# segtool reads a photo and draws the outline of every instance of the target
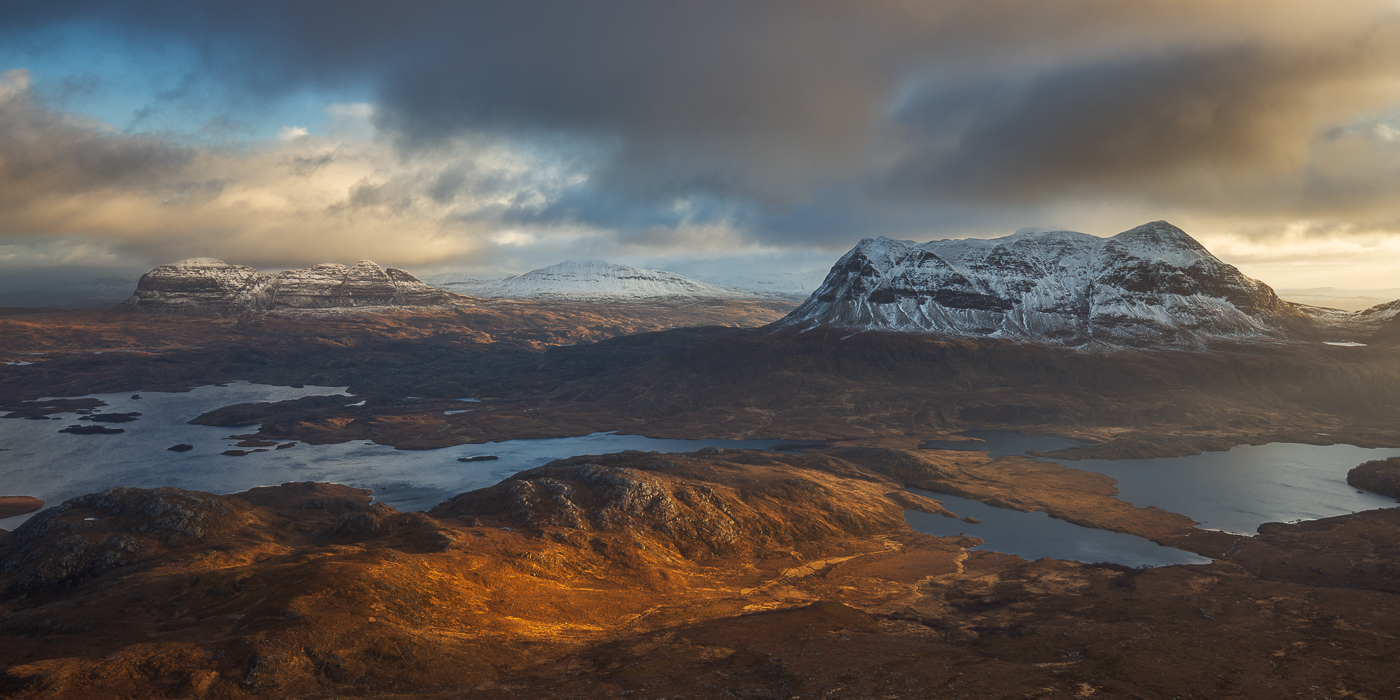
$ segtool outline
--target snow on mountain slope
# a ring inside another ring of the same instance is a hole
[[[1359,312],[1357,316],[1368,321],[1377,323],[1387,321],[1400,316],[1400,299],[1380,304],[1379,304]]]
[[[155,268],[142,276],[132,297],[119,305],[118,309],[180,313],[236,313],[282,309],[334,309],[377,306],[421,306],[451,303],[452,295],[424,284],[408,273],[394,268],[383,268],[371,261],[361,261],[352,267],[338,264],[326,264],[274,273],[265,273],[250,267],[229,264],[213,258],[193,258]]]
[[[790,297],[805,298],[821,285],[827,274],[824,269],[807,273],[775,272],[763,274],[740,274],[714,275],[698,278],[705,282],[770,294]]]
[[[503,277],[481,277],[455,272],[419,276],[419,280],[433,287],[447,291],[467,295],[472,295],[472,290],[487,284],[500,281]]]
[[[1210,339],[1279,339],[1310,329],[1314,321],[1294,305],[1279,299],[1267,285],[1249,278],[1217,258],[1179,228],[1158,220],[1105,239],[1078,232],[1024,229],[1004,238],[931,241],[923,244],[880,238],[863,240],[837,262],[820,288],[778,325],[803,327],[815,325],[929,333],[952,337],[986,337],[1072,346],[1197,346]]]
[[[447,282],[441,286],[469,296],[526,299],[543,299],[585,301],[629,301],[674,298],[767,299],[776,295],[706,283],[669,272],[643,269],[598,261],[568,261],[501,280],[476,283],[462,282]]]

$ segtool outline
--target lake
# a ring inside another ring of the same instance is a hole
[[[706,447],[769,449],[794,443],[786,440],[667,440],[607,433],[555,439],[517,440],[412,451],[361,442],[295,446],[238,456],[220,454],[237,446],[229,436],[256,432],[256,427],[191,426],[187,421],[209,410],[232,404],[288,400],[317,395],[342,395],[355,404],[342,387],[281,387],[240,382],[177,393],[156,392],[91,395],[107,404],[98,413],[141,413],[134,421],[102,425],[126,431],[120,434],[82,435],[57,432],[68,425],[95,425],[70,412],[50,421],[0,419],[0,495],[30,495],[55,505],[69,498],[115,486],[170,486],[225,494],[290,481],[328,481],[372,490],[376,499],[402,510],[426,510],[458,493],[492,485],[517,472],[569,456],[627,451],[691,452]],[[1185,514],[1209,528],[1251,535],[1262,522],[1311,519],[1397,505],[1391,499],[1351,488],[1345,482],[1345,471],[1365,461],[1400,455],[1400,450],[1276,443],[1192,456],[1161,459],[1058,461],[1068,467],[1103,473],[1117,480],[1121,500]],[[1038,513],[1028,514],[942,494],[929,494],[959,514],[985,521],[980,525],[909,511],[907,519],[918,530],[939,535],[969,534],[986,540],[984,547],[1033,559],[1045,556],[1089,562],[1104,560],[1136,567],[1201,562],[1201,557],[1129,535],[1082,527]],[[1085,441],[1047,434],[1030,435],[1001,431],[973,431],[965,434],[975,440],[927,442],[926,448],[983,450],[997,457],[1086,445]],[[0,520],[0,528],[14,529],[31,514]],[[458,458],[497,456],[493,461],[460,462]],[[192,445],[186,453],[167,450],[176,443]],[[467,412],[476,400],[462,399],[464,408],[449,413]]]
[[[1033,458],[1106,475],[1116,480],[1120,499],[1140,507],[1152,506],[1189,516],[1203,528],[1253,536],[1261,523],[1319,519],[1372,509],[1398,506],[1394,499],[1350,487],[1345,480],[1347,471],[1363,462],[1400,456],[1400,448],[1364,448],[1342,444],[1324,446],[1294,443],[1272,443],[1263,445],[1239,445],[1227,451],[1168,458],[1075,461]],[[963,435],[979,438],[980,442],[943,441],[926,444],[939,449],[968,449],[987,451],[994,456],[1023,455],[1029,451],[1045,452],[1088,444],[1071,438],[1049,435],[1026,435],[1003,431],[969,431]]]
[[[1187,551],[1162,546],[1138,536],[1086,527],[1052,518],[1043,512],[1028,513],[987,505],[975,500],[912,488],[908,490],[942,502],[947,509],[961,516],[970,516],[984,522],[969,523],[956,519],[909,510],[905,519],[918,531],[937,536],[953,536],[963,534],[984,539],[984,544],[975,548],[1012,554],[1031,560],[1047,557],[1088,563],[1109,562],[1133,567],[1146,566],[1152,567],[1176,564],[1207,564],[1211,560]]]
[[[152,487],[167,486],[218,493],[229,493],[292,481],[322,481],[372,489],[375,498],[400,510],[426,510],[461,492],[493,485],[512,474],[570,456],[635,450],[686,453],[706,447],[765,449],[796,444],[790,440],[668,440],[604,433],[556,439],[518,440],[426,450],[397,450],[390,446],[361,442],[321,445],[299,443],[289,448],[229,457],[220,453],[237,447],[229,435],[256,433],[257,426],[229,427],[189,425],[187,421],[207,411],[232,404],[288,400],[317,395],[344,395],[344,387],[283,387],[236,382],[225,386],[203,386],[187,392],[141,392],[136,400],[131,392],[69,398],[96,398],[107,404],[95,413],[142,413],[135,421],[111,424],[78,420],[78,413],[58,414],[63,420],[0,419],[0,474],[0,495],[34,496],[54,506],[69,498],[118,486]],[[90,424],[125,430],[120,434],[79,435],[57,432],[65,426]],[[0,528],[12,530],[33,514],[0,519]],[[496,455],[496,460],[460,463],[457,458]],[[181,443],[194,447],[185,453],[166,449]],[[462,399],[466,407],[476,400]]]

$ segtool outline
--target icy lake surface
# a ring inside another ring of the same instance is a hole
[[[292,481],[334,482],[373,490],[374,498],[401,510],[426,510],[458,493],[494,484],[514,473],[566,457],[629,450],[687,452],[706,447],[761,449],[794,444],[789,440],[665,440],[603,433],[567,438],[510,441],[427,450],[402,450],[358,441],[331,445],[298,445],[235,457],[220,454],[229,449],[249,450],[227,436],[257,432],[257,426],[223,427],[189,425],[187,421],[209,410],[233,404],[289,400],[307,396],[344,394],[344,387],[307,386],[299,389],[239,382],[223,386],[205,386],[183,393],[141,392],[136,400],[131,392],[89,395],[108,404],[94,413],[142,413],[135,422],[111,423],[78,422],[79,414],[56,414],[61,420],[0,419],[0,481],[0,495],[34,496],[54,506],[69,498],[117,486],[153,487],[168,486],[225,494]],[[68,425],[101,425],[126,431],[120,434],[77,435],[57,432]],[[33,514],[0,519],[0,528],[12,530]],[[495,454],[497,460],[459,463],[458,458]],[[173,452],[166,449],[179,443],[194,446],[187,452]]]
[[[1117,480],[1118,498],[1139,507],[1153,506],[1192,517],[1203,528],[1253,535],[1261,523],[1319,519],[1371,509],[1397,507],[1395,500],[1370,492],[1360,492],[1346,483],[1346,472],[1363,462],[1400,456],[1400,448],[1364,448],[1342,444],[1324,446],[1293,443],[1272,443],[1264,445],[1239,445],[1228,451],[1170,458],[1071,461],[1034,458],[1105,475]],[[1021,455],[1028,451],[1046,452],[1088,443],[1052,435],[1027,435],[998,431],[971,431],[965,434],[981,442],[941,442],[924,445],[936,449],[966,449],[988,451],[994,456]]]
[[[908,490],[942,502],[947,509],[961,516],[970,516],[984,522],[969,523],[956,519],[914,511],[905,511],[906,520],[918,531],[937,536],[953,536],[963,534],[984,539],[984,545],[974,548],[1012,554],[1031,560],[1047,557],[1088,563],[1109,562],[1130,566],[1160,566],[1176,564],[1206,564],[1211,560],[1186,551],[1162,546],[1138,536],[1085,527],[1053,518],[1042,512],[1030,513],[995,507],[970,499],[912,488]]]

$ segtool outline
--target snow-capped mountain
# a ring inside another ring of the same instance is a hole
[[[776,296],[761,292],[706,283],[666,271],[650,270],[592,260],[568,261],[501,280],[478,282],[455,281],[438,283],[441,288],[476,297],[586,301],[630,301],[672,298],[767,299]]]
[[[763,274],[743,274],[713,275],[700,278],[703,282],[769,294],[797,298],[805,298],[821,285],[827,273],[821,270],[807,273],[774,272]]]
[[[1159,220],[1107,238],[1069,231],[1024,229],[1001,239],[942,240],[919,244],[882,238],[863,240],[836,263],[820,288],[778,325],[799,327],[821,325],[848,328],[931,333],[951,337],[999,338],[1071,346],[1195,346],[1212,339],[1279,339],[1309,328],[1313,321],[1293,304],[1280,300],[1268,286],[1243,275],[1234,267],[1219,260],[1181,229]]]
[[[408,273],[394,268],[384,268],[370,261],[361,261],[352,267],[338,264],[323,264],[273,274],[211,258],[193,258],[157,267],[141,277],[134,295],[116,308],[126,310],[154,311],[178,313],[236,313],[282,309],[329,309],[380,306],[421,306],[451,303],[453,295],[424,284]]]

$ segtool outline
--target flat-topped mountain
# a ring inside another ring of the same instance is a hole
[[[826,272],[819,270],[809,272],[797,273],[781,271],[757,272],[712,275],[701,278],[704,282],[788,297],[799,300],[807,298],[824,281]]]
[[[120,305],[118,309],[180,313],[236,313],[285,309],[324,309],[387,306],[437,306],[451,303],[456,296],[425,284],[403,270],[382,267],[372,261],[362,261],[351,267],[338,264],[323,264],[276,273],[265,273],[250,267],[234,265],[212,258],[193,258],[157,267],[141,277],[134,295]]]
[[[1024,229],[1001,239],[940,240],[921,244],[881,238],[863,240],[837,262],[820,288],[779,324],[930,333],[950,337],[985,337],[1072,346],[1095,344],[1139,346],[1196,345],[1211,339],[1281,339],[1313,327],[1314,321],[1299,306],[1279,299],[1270,287],[1225,264],[1179,228],[1159,220],[1107,238],[1069,231]]]
[[[781,296],[758,291],[711,284],[666,271],[644,269],[593,260],[572,260],[500,280],[488,281],[450,281],[438,283],[440,288],[476,297],[497,298],[611,302],[687,298],[739,299],[746,300],[776,299]]]

